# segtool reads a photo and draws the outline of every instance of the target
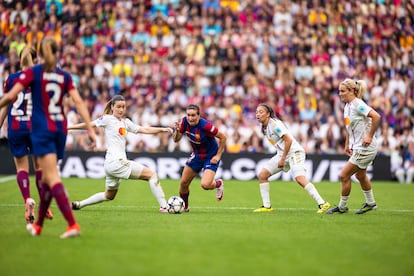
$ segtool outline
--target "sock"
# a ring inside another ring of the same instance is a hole
[[[46,183],[43,183],[41,189],[40,202],[38,210],[38,215],[36,223],[37,225],[42,227],[43,225],[47,210],[51,204],[52,196],[50,188]]]
[[[71,207],[66,190],[61,182],[59,182],[54,185],[51,190],[52,195],[55,199],[58,206],[62,214],[66,220],[69,226],[73,226],[76,222],[72,212]]]
[[[165,208],[167,207],[167,203],[166,201],[164,192],[162,188],[159,180],[157,174],[153,174],[149,180],[149,184],[152,192],[155,197],[157,200],[160,206],[160,207]]]
[[[214,180],[215,184],[215,188],[219,188],[222,184],[222,181]]]
[[[376,203],[374,197],[372,189],[371,189],[367,191],[363,191],[366,201],[367,204],[372,205]]]
[[[272,207],[271,206],[270,197],[270,186],[269,182],[264,182],[266,183],[261,183],[259,184],[260,188],[260,191],[263,203],[263,207],[268,208]]]
[[[347,203],[349,198],[349,196],[341,196],[340,199],[339,205],[337,205],[341,208],[343,208],[347,207]]]
[[[181,193],[181,192],[179,193],[181,198],[184,200],[185,204],[185,205],[186,210],[189,206],[189,196],[190,192],[186,193]]]
[[[28,172],[24,171],[19,171],[16,176],[17,182],[24,200],[25,203],[28,197],[29,199],[30,197],[30,185],[29,176]]]
[[[108,201],[108,200],[105,195],[105,192],[101,192],[97,193],[84,200],[80,201],[80,205],[78,206],[81,208],[90,205],[96,204],[101,202]]]
[[[35,175],[36,186],[39,194],[39,196],[41,196],[42,184],[41,177],[42,179],[42,171],[40,170],[36,170]]]
[[[310,182],[304,187],[304,188],[312,198],[316,201],[318,205],[322,204],[326,203],[325,202],[320,195],[314,185]]]

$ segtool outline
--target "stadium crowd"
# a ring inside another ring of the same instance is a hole
[[[26,44],[38,48],[42,37],[53,36],[60,44],[60,66],[71,73],[93,119],[101,115],[106,102],[115,94],[122,94],[127,100],[128,115],[135,123],[145,126],[170,126],[184,115],[185,106],[192,103],[199,104],[204,116],[215,123],[228,137],[226,152],[273,152],[273,147],[262,143],[260,127],[254,115],[258,103],[266,103],[271,106],[308,153],[343,153],[344,124],[342,118],[342,106],[338,97],[338,85],[345,78],[365,79],[369,87],[364,100],[382,115],[382,123],[377,135],[381,143],[380,154],[390,155],[395,170],[413,165],[414,117],[414,0],[346,0],[342,1],[322,0],[186,0],[161,0],[99,1],[93,0],[19,1],[3,1],[0,5],[0,79],[2,84],[8,75],[19,70],[19,52]],[[156,138],[130,135],[128,145],[128,151],[191,151],[186,140],[177,145],[164,133]],[[70,132],[66,149],[86,149],[87,134],[80,132]],[[79,117],[71,103],[66,102],[68,118],[71,123],[79,123]],[[7,134],[3,126],[2,137]]]

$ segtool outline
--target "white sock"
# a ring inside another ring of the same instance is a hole
[[[270,187],[269,182],[264,182],[266,183],[261,183],[259,184],[260,188],[261,198],[262,196],[263,205],[264,207],[269,208],[271,207],[270,196]]]
[[[108,200],[105,195],[105,192],[99,192],[101,193],[97,193],[84,200],[80,201],[80,205],[78,206],[81,208],[90,205],[96,204],[104,201],[108,201]]]
[[[343,208],[347,207],[347,203],[349,198],[349,196],[341,196],[340,199],[339,205],[337,205],[341,208]]]
[[[367,191],[363,191],[366,201],[367,204],[372,205],[376,203],[374,197],[372,189],[371,189]]]
[[[314,185],[310,182],[304,187],[304,188],[312,198],[316,201],[318,205],[322,204],[326,203],[325,202],[318,192]]]
[[[167,207],[167,203],[166,201],[164,192],[162,188],[159,180],[157,174],[154,174],[149,180],[149,184],[152,192],[161,207],[165,208]]]

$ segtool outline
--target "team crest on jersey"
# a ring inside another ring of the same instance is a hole
[[[350,124],[350,118],[349,117],[345,117],[344,120],[346,126],[349,126]]]
[[[197,141],[200,140],[201,137],[200,134],[195,134],[195,137]]]
[[[269,138],[268,141],[273,145],[275,145],[275,141],[273,139]]]
[[[126,136],[127,132],[127,130],[126,129],[121,127],[121,129],[120,127],[118,131],[121,136]]]

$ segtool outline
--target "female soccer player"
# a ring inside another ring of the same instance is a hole
[[[191,103],[186,109],[186,116],[179,122],[175,122],[173,136],[174,142],[179,142],[185,133],[192,147],[192,153],[187,161],[182,173],[179,192],[180,196],[184,201],[186,205],[185,212],[189,212],[189,187],[193,179],[203,170],[203,174],[201,180],[201,187],[206,190],[216,189],[216,200],[221,201],[224,194],[224,183],[222,179],[214,180],[217,169],[218,169],[222,154],[225,148],[227,138],[225,134],[220,131],[210,122],[200,116],[200,107]],[[216,138],[218,138],[218,144]]]
[[[318,213],[325,213],[331,205],[322,198],[313,184],[307,180],[306,176],[305,159],[306,155],[303,148],[289,132],[283,122],[276,117],[272,108],[268,104],[260,103],[256,110],[256,117],[261,125],[263,134],[268,140],[277,150],[277,154],[269,160],[265,166],[261,170],[258,175],[261,196],[263,203],[262,207],[254,210],[254,212],[270,212],[274,210],[271,206],[270,197],[270,192],[269,177],[282,171],[286,172],[290,170],[292,175],[297,183],[303,187],[308,193],[318,204]]]
[[[159,180],[157,173],[141,164],[127,159],[126,152],[126,136],[128,132],[134,133],[155,134],[162,132],[167,132],[172,133],[172,129],[167,127],[143,127],[135,124],[125,116],[126,110],[126,103],[124,97],[120,95],[116,95],[106,105],[104,111],[104,115],[91,122],[92,126],[97,127],[101,127],[105,129],[106,153],[104,165],[106,176],[106,187],[105,192],[99,192],[84,200],[72,202],[72,210],[78,210],[86,206],[114,199],[118,191],[120,185],[121,179],[140,179],[148,181],[152,192],[160,206],[160,212],[167,213],[167,205],[164,193]],[[70,126],[69,129],[73,130],[78,129],[84,129],[86,125],[83,123]]]
[[[369,211],[377,208],[372,189],[371,182],[366,173],[366,169],[372,162],[375,158],[377,153],[377,142],[374,134],[380,122],[380,115],[362,100],[362,96],[366,92],[367,88],[365,81],[359,80],[346,79],[339,84],[339,98],[345,103],[344,112],[344,119],[347,132],[345,143],[345,149],[346,155],[350,157],[348,161],[340,173],[339,176],[341,183],[341,196],[338,206],[328,210],[327,214],[342,213],[348,212],[348,201],[351,189],[351,177],[354,173],[360,184],[366,200],[361,209],[357,210],[355,214],[363,214]]]
[[[29,157],[32,153],[32,144],[30,139],[32,107],[31,93],[30,89],[25,89],[18,94],[15,100],[10,103],[7,110],[3,108],[0,112],[0,130],[6,117],[8,118],[8,141],[13,157],[17,172],[16,179],[25,203],[25,217],[26,223],[33,223],[35,218],[35,201],[31,196],[30,190],[29,167]],[[35,64],[37,56],[35,48],[24,47],[20,54],[20,66],[23,70]],[[9,75],[4,86],[4,92],[7,93],[14,86],[22,71]],[[36,186],[40,197],[41,195],[41,181],[42,171],[33,157],[33,162],[35,169]],[[53,215],[49,207],[45,216],[49,219],[53,219]]]
[[[68,72],[62,70],[56,66],[57,61],[58,47],[56,41],[52,38],[48,37],[42,40],[39,53],[44,58],[44,63],[29,68],[23,71],[13,87],[0,101],[0,109],[15,100],[19,92],[28,87],[31,89],[33,106],[32,119],[32,128],[31,137],[33,148],[33,153],[39,164],[42,169],[42,193],[36,222],[32,224],[27,224],[27,229],[31,235],[36,236],[41,234],[45,216],[50,205],[52,198],[55,198],[56,202],[68,225],[67,230],[59,237],[64,238],[72,237],[80,235],[80,227],[77,223],[73,215],[68,198],[67,193],[63,185],[57,168],[58,160],[63,158],[67,132],[67,123],[62,104],[63,98],[66,94],[70,95],[80,114],[87,124],[89,137],[94,144],[95,138],[95,130],[91,127],[89,114],[77,90],[73,84],[71,76]]]

